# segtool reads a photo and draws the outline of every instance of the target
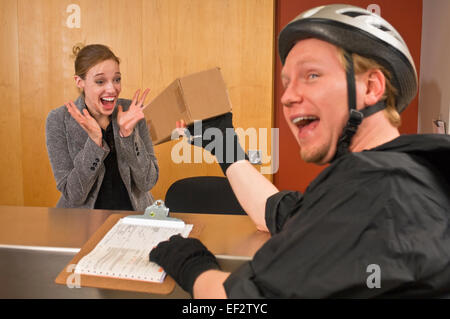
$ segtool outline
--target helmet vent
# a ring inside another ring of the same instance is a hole
[[[376,27],[381,30],[386,32],[387,31],[391,31],[391,30],[381,25],[380,25],[376,26]]]
[[[351,17],[357,17],[365,15],[369,15],[367,13],[361,12],[351,11],[347,11],[345,12],[341,12],[341,14]]]

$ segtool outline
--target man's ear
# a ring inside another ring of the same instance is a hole
[[[376,103],[381,100],[385,92],[386,79],[384,73],[379,69],[371,69],[366,72],[364,79],[366,86],[366,91],[364,97],[364,105],[372,105]]]
[[[84,89],[84,85],[85,85],[84,81],[80,76],[76,75],[75,74],[74,79],[76,84],[78,88],[82,90]]]

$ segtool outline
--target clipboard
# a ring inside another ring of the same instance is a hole
[[[115,224],[122,218],[131,219],[143,219],[173,222],[184,222],[178,219],[169,217],[169,209],[165,207],[163,201],[159,200],[152,205],[148,207],[143,215],[113,214],[109,216],[99,229],[95,232],[74,257],[64,268],[55,279],[55,283],[70,286],[76,286],[118,290],[159,294],[169,294],[175,289],[175,282],[168,274],[162,283],[151,282],[127,279],[80,274],[74,274],[76,264],[86,255],[90,253]],[[194,225],[188,237],[198,237],[203,226],[198,223],[189,222],[189,217],[183,221]]]

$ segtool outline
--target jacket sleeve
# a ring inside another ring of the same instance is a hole
[[[68,139],[65,125],[64,114],[59,108],[50,112],[46,121],[46,144],[49,157],[56,183],[57,188],[71,205],[75,207],[84,204],[97,179],[105,158],[109,152],[109,148],[104,142],[104,148],[99,147],[91,139],[87,137],[83,148],[72,158],[69,151]]]
[[[303,196],[300,192],[294,191],[281,191],[269,197],[266,202],[266,207],[265,214],[266,224],[269,230],[272,235],[278,233],[283,227],[286,221],[294,214],[299,210],[302,204]]]
[[[225,281],[223,285],[225,289],[227,298],[232,299],[256,299],[267,298],[258,286],[253,280],[255,274],[252,267],[251,262],[247,262],[242,265],[235,271],[230,274],[230,275]]]
[[[140,191],[145,192],[151,190],[158,180],[159,173],[159,169],[153,146],[145,120],[139,121],[131,135],[127,137],[119,137],[119,142],[122,152],[118,156],[124,157],[123,162],[129,166],[131,175],[132,182]]]

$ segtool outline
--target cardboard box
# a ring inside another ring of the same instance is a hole
[[[214,117],[231,111],[231,105],[227,89],[219,68],[214,68],[206,71],[196,73],[177,79],[173,82],[145,107],[144,114],[149,128],[153,143],[156,145],[170,140],[172,132],[175,128],[176,121],[183,119],[188,125],[193,123],[196,120],[202,120]]]

